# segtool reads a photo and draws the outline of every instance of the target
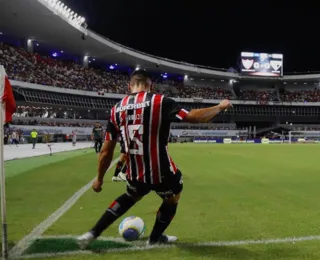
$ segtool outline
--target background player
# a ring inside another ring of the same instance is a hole
[[[92,131],[91,138],[94,143],[95,150],[97,154],[100,153],[101,147],[102,147],[103,135],[103,129],[101,124],[99,123],[101,122],[96,122],[96,123]]]
[[[181,173],[167,152],[168,139],[171,122],[208,123],[219,113],[231,107],[231,103],[227,100],[222,101],[219,105],[202,109],[194,109],[190,113],[178,105],[173,99],[167,98],[162,95],[149,93],[152,86],[151,78],[145,72],[138,70],[131,75],[129,85],[131,93],[112,108],[111,115],[107,128],[106,139],[99,159],[98,176],[93,185],[94,192],[100,192],[102,188],[104,175],[110,165],[117,142],[118,135],[121,130],[122,138],[128,158],[127,182],[127,192],[123,194],[114,201],[91,230],[78,238],[79,245],[83,250],[108,227],[117,219],[127,212],[133,205],[153,189],[163,200],[156,217],[156,220],[148,241],[149,245],[160,243],[168,243],[176,241],[176,237],[164,235],[163,233],[169,225],[175,215],[183,184]]]

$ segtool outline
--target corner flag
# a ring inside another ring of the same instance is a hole
[[[16,111],[16,106],[11,85],[6,74],[3,66],[0,66],[0,169],[1,179],[0,177],[1,183],[0,182],[1,190],[1,207],[2,229],[2,256],[4,260],[8,260],[8,240],[7,233],[6,212],[6,200],[5,181],[4,158],[4,124],[8,122],[12,121],[12,114]]]
[[[12,120],[12,115],[16,110],[16,105],[13,94],[12,88],[8,78],[5,73],[3,66],[0,66],[0,96],[1,102],[4,107],[4,110],[5,116],[3,119],[2,123],[5,122],[3,123],[11,122]]]

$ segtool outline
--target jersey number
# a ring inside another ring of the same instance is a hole
[[[129,125],[127,126],[129,138],[129,140],[127,140],[124,126],[121,127],[121,133],[124,141],[127,145],[128,146],[129,154],[136,155],[143,155],[143,144],[140,140],[142,135],[143,135],[143,125],[141,124],[137,124],[135,125]],[[133,146],[136,145],[137,149],[133,149],[130,147],[135,147]]]

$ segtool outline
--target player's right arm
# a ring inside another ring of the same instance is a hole
[[[170,98],[164,98],[163,103],[165,118],[171,122],[177,122],[200,123],[207,123],[211,122],[213,118],[219,114],[220,112],[232,107],[232,106],[229,100],[224,100],[218,105],[206,108],[198,109],[194,109],[189,112],[185,109],[183,109],[179,103]]]
[[[112,161],[114,152],[117,142],[118,131],[114,124],[109,119],[108,123],[105,137],[105,141],[102,148],[100,152],[98,167],[98,174],[97,178],[92,187],[93,188],[95,192],[100,192],[102,189],[103,182],[104,176],[110,165]]]
[[[192,123],[207,123],[211,122],[213,118],[219,114],[221,112],[233,106],[229,100],[223,100],[220,104],[206,108],[196,109],[191,110],[186,116],[183,121],[185,122]]]

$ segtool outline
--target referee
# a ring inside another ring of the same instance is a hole
[[[93,142],[94,140],[95,146],[95,150],[97,154],[100,153],[101,147],[102,149],[103,135],[103,129],[101,124],[99,123],[101,122],[96,122],[96,123],[92,131],[91,138]]]
[[[38,136],[38,131],[37,133],[36,129],[33,129],[30,134],[31,139],[32,143],[32,149],[36,149],[35,148],[37,142]]]

